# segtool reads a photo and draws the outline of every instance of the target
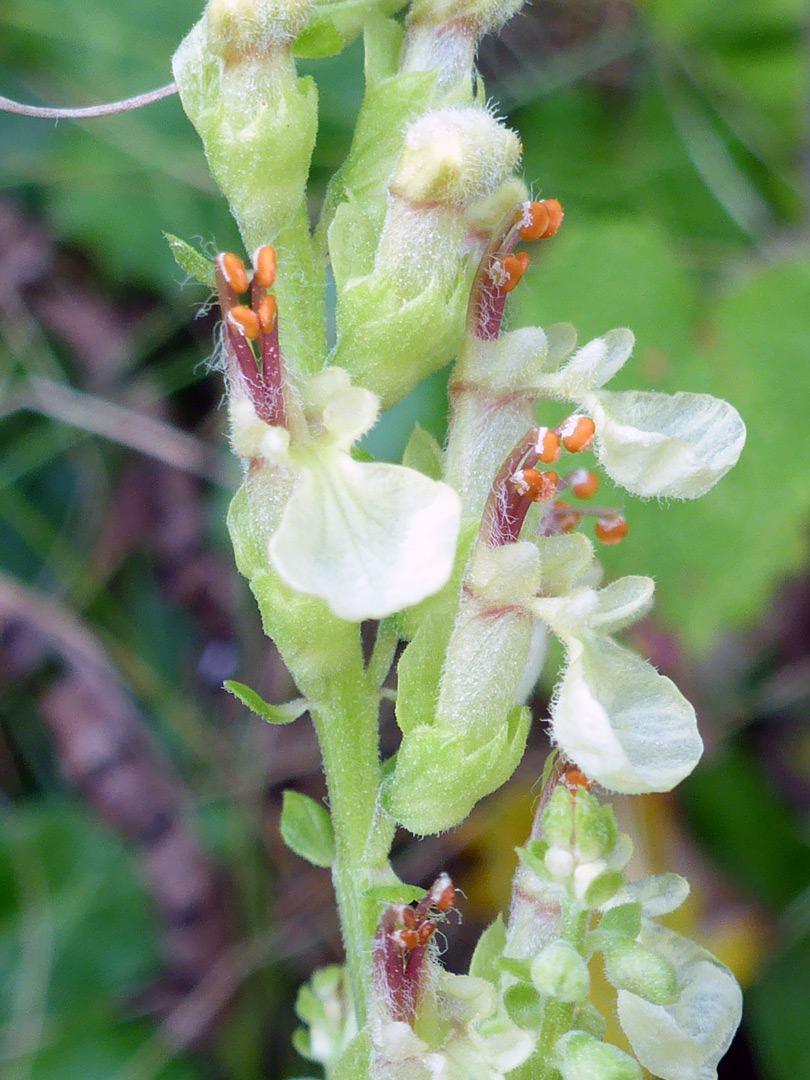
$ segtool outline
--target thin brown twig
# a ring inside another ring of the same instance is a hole
[[[177,84],[171,83],[159,88],[119,101],[84,107],[64,108],[42,107],[21,103],[0,95],[0,110],[30,117],[53,119],[75,119],[103,117],[136,110],[173,95],[177,93]]]

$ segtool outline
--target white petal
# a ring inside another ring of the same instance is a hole
[[[736,410],[726,402],[705,394],[680,393],[669,395],[653,392],[612,392],[603,390],[583,397],[583,405],[597,425],[597,456],[611,479],[635,495],[683,498],[696,498],[708,492],[738,460],[745,441],[745,425]]]
[[[536,544],[540,557],[542,580],[542,591],[545,596],[560,596],[569,593],[589,570],[594,560],[593,545],[583,533],[573,533],[537,538]]]
[[[312,454],[309,463],[300,467],[300,481],[285,507],[280,526],[269,543],[269,555],[280,577],[293,589],[325,599],[334,615],[352,621],[383,617],[413,605],[437,591],[447,582],[452,568],[460,520],[460,500],[450,487],[398,465],[356,462],[342,452]]]
[[[693,708],[670,681],[637,655],[605,638],[584,631],[581,637],[567,639],[569,663],[552,704],[552,734],[558,745],[588,776],[610,790],[627,794],[670,790],[694,769],[703,751]]]
[[[588,390],[601,387],[621,369],[631,355],[635,342],[634,334],[628,329],[621,328],[610,331],[603,336],[595,339],[580,348],[564,368],[561,374],[573,397],[579,396],[578,391],[580,387]]]
[[[690,891],[690,886],[686,879],[674,873],[662,873],[628,883],[620,889],[608,903],[604,905],[602,911],[627,903],[640,903],[645,914],[652,917],[671,913],[679,908],[686,900]]]
[[[653,579],[644,576],[630,575],[616,580],[597,592],[597,608],[590,622],[591,628],[602,633],[614,633],[636,622],[649,612],[652,606],[655,585]]]
[[[646,921],[639,939],[672,962],[678,975],[679,993],[677,1001],[671,1006],[655,1006],[626,991],[618,993],[619,1020],[640,1063],[653,1074],[663,1080],[716,1080],[718,1063],[727,1050],[740,1021],[742,1006],[742,995],[734,976],[707,951],[695,943],[668,929]]]
[[[316,435],[319,423],[333,436],[337,445],[346,450],[375,424],[379,410],[379,398],[366,388],[351,386],[349,374],[340,367],[328,367],[311,378],[305,385],[302,392],[304,409]]]

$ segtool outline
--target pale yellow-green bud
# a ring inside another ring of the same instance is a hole
[[[464,205],[488,197],[517,168],[522,148],[516,134],[501,124],[482,107],[441,109],[427,114],[409,127],[400,161],[389,185],[391,193],[411,203],[440,203],[446,205]]]
[[[227,61],[263,52],[276,45],[292,41],[307,23],[310,5],[309,0],[209,0],[205,16],[207,43],[212,52]]]

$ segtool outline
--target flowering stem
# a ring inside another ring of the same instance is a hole
[[[334,675],[320,701],[310,708],[321,749],[336,844],[336,856],[332,872],[358,1022],[364,1023],[369,986],[370,968],[369,941],[373,939],[379,912],[377,903],[365,895],[375,872],[384,872],[393,834],[393,824],[379,812],[378,801],[381,774],[380,769],[376,694],[370,694],[358,649],[357,661]]]

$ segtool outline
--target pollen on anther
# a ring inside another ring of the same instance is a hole
[[[520,237],[526,241],[551,238],[558,231],[564,215],[562,207],[557,199],[547,199],[525,204],[524,218],[519,230]]]
[[[546,199],[544,203],[549,216],[549,225],[541,237],[545,239],[554,236],[559,229],[564,216],[564,212],[561,203],[556,199]]]
[[[240,257],[232,253],[226,252],[220,256],[220,266],[227,282],[239,295],[245,293],[249,287],[249,279],[244,262]]]
[[[614,545],[619,543],[628,535],[629,527],[625,518],[619,514],[611,514],[598,519],[595,531],[598,538],[605,545]]]
[[[254,271],[254,280],[262,287],[269,290],[275,282],[277,271],[277,255],[275,249],[268,244],[258,247],[253,257]]]
[[[538,435],[536,445],[536,450],[540,461],[545,464],[553,464],[558,460],[560,453],[560,438],[555,432],[546,427],[538,428]]]
[[[265,295],[261,300],[258,306],[257,313],[259,327],[262,333],[270,333],[275,324],[277,316],[277,302],[275,297],[270,295]]]
[[[594,496],[598,488],[599,484],[598,477],[592,472],[580,468],[569,477],[569,482],[572,493],[577,497],[583,499],[588,499]]]
[[[500,265],[504,275],[504,279],[500,285],[501,290],[507,293],[512,291],[519,283],[529,265],[529,257],[527,253],[523,252],[514,255],[509,255],[500,260]]]
[[[551,500],[556,493],[559,482],[559,477],[557,473],[550,470],[544,473],[532,468],[520,469],[512,476],[512,480],[519,494],[526,496],[534,502],[542,502]]]
[[[227,318],[244,336],[250,340],[255,340],[259,335],[260,329],[259,316],[250,308],[244,305],[237,305],[227,313]]]
[[[589,418],[575,413],[567,418],[557,430],[561,438],[564,448],[572,453],[584,452],[592,446],[595,434],[595,423]]]
[[[579,788],[583,788],[587,791],[591,790],[593,786],[593,782],[580,770],[576,768],[568,768],[563,777],[563,781],[566,787],[569,791],[574,792]]]

